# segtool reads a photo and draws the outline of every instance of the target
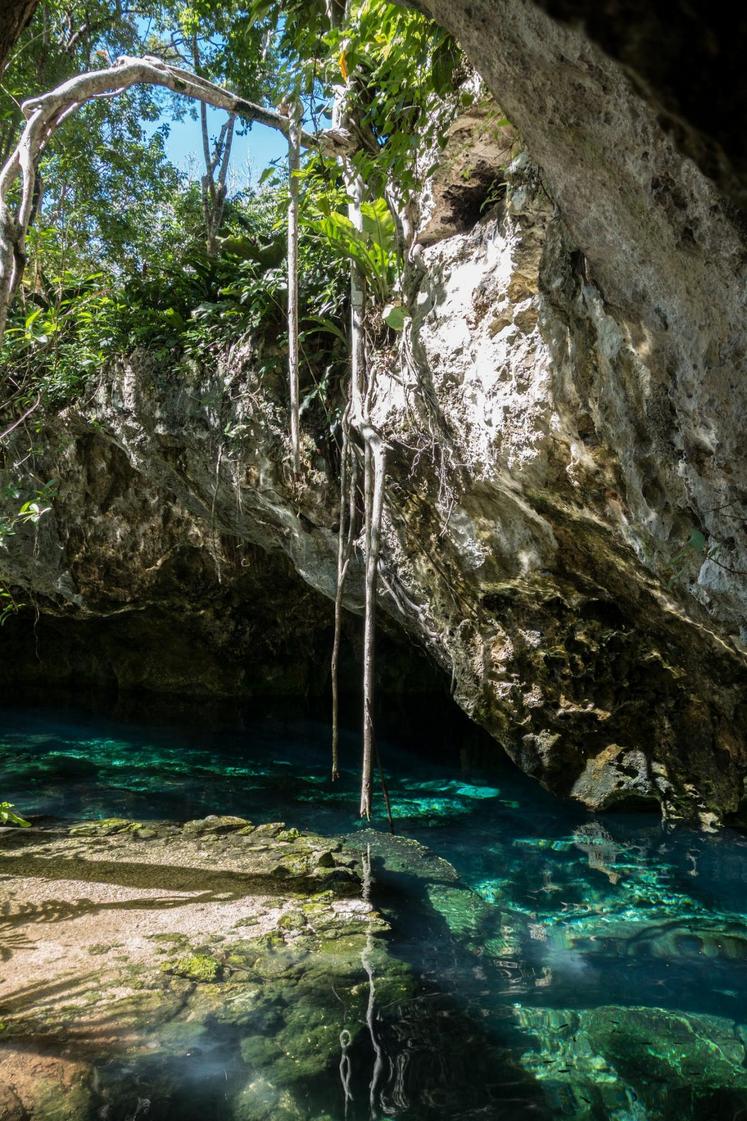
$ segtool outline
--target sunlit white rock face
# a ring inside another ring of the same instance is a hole
[[[743,663],[733,625],[744,589],[737,581],[724,603],[705,599],[702,583],[706,546],[682,482],[677,430],[652,462],[651,388],[656,375],[645,339],[607,303],[531,161],[524,152],[495,172],[504,186],[500,199],[468,233],[440,224],[443,239],[415,250],[411,265],[412,317],[393,382],[384,382],[379,398],[379,424],[390,434],[393,484],[387,524],[392,586],[401,585],[401,611],[452,675],[459,703],[491,730],[523,768],[596,809],[627,801],[660,801],[671,816],[694,815],[709,824],[711,808],[735,808],[741,795],[745,718],[738,705]],[[429,199],[428,228],[439,222]],[[451,153],[442,156],[441,184]]]
[[[608,432],[624,476],[632,545],[646,558],[661,548],[654,565],[661,572],[675,555],[667,580],[686,587],[728,637],[746,649],[747,583],[747,458],[742,447],[747,406],[746,352],[747,257],[739,221],[687,152],[728,179],[725,155],[717,159],[705,139],[683,119],[673,120],[654,90],[636,78],[635,14],[605,13],[612,40],[626,22],[627,69],[605,55],[582,31],[583,3],[564,6],[573,24],[556,23],[541,8],[563,11],[564,5],[522,0],[424,0],[421,6],[453,31],[520,134],[563,221],[568,248],[582,254],[584,277],[592,282],[578,308],[596,337],[597,380],[591,397],[580,388],[576,411],[586,410],[597,432]],[[641,39],[640,57],[645,69],[648,59]]]

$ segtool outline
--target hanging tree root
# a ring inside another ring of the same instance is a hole
[[[297,477],[300,471],[300,415],[299,392],[299,274],[298,262],[299,246],[298,224],[299,218],[299,186],[298,173],[300,169],[300,106],[297,100],[292,105],[289,118],[288,147],[289,198],[288,213],[287,254],[288,285],[287,308],[290,415],[290,425],[293,475]]]
[[[375,373],[368,369],[365,331],[366,289],[365,278],[355,261],[351,267],[351,394],[350,423],[362,440],[364,455],[365,598],[364,619],[363,690],[363,742],[359,815],[370,820],[372,809],[373,766],[376,758],[374,716],[375,670],[375,617],[386,460],[385,443],[370,418],[375,390]],[[343,156],[341,160],[343,174],[350,197],[348,215],[358,231],[363,229],[362,205],[365,193],[363,180],[351,162]],[[379,766],[387,812],[391,827],[391,817],[388,795],[383,779],[383,772]],[[342,122],[342,104],[336,106],[335,123]]]
[[[363,673],[363,753],[361,785],[360,816],[371,817],[372,776],[375,753],[374,703],[375,685],[375,615],[384,492],[385,465],[386,460],[384,442],[369,428],[365,436],[365,478],[364,482],[366,525],[366,574],[365,593]]]
[[[360,815],[370,820],[372,804],[372,776],[374,753],[374,717],[373,712],[374,676],[375,602],[378,549],[374,554],[374,538],[378,547],[378,533],[373,533],[374,526],[375,458],[379,465],[379,472],[383,485],[383,445],[378,444],[380,454],[374,456],[377,434],[370,424],[370,409],[372,386],[368,377],[365,332],[366,284],[360,267],[353,261],[351,274],[351,425],[362,439],[364,450],[364,495],[365,585],[363,678],[363,741],[360,808]],[[348,160],[342,160],[343,173],[350,196],[348,214],[355,228],[363,230],[362,204],[365,190],[362,178]]]
[[[374,748],[379,779],[390,833],[394,834],[395,831],[388,788],[386,781],[378,747],[374,739]]]
[[[352,552],[355,519],[356,455],[350,438],[352,427],[360,435],[363,445],[365,591],[363,675],[363,747],[361,781],[360,816],[371,818],[374,761],[378,769],[390,830],[393,826],[389,796],[375,741],[374,703],[375,683],[375,620],[386,468],[386,444],[370,420],[375,384],[375,376],[366,377],[366,353],[362,319],[363,289],[354,285],[352,311],[353,359],[350,398],[343,417],[337,571],[335,603],[335,627],[331,667],[332,685],[332,779],[339,778],[339,710],[338,671],[343,592]]]
[[[350,444],[350,404],[348,403],[342,418],[342,443],[336,591],[334,609],[334,635],[331,662],[332,714],[332,758],[331,777],[334,782],[340,778],[339,761],[339,658],[342,617],[342,603],[346,578],[351,558],[355,524],[357,468],[356,459]]]

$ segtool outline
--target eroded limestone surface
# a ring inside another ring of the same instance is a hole
[[[717,1017],[690,1015],[653,1008],[603,1006],[586,1010],[523,1008],[516,1010],[519,1024],[534,1037],[534,1047],[523,1055],[523,1063],[545,1086],[558,1118],[571,1118],[575,1121],[603,1121],[614,1116],[634,1120],[674,1121],[683,1117],[702,1119],[736,1117],[743,1111],[747,1095],[745,1028]]]
[[[367,966],[376,976],[378,998],[391,1001],[408,990],[407,971],[387,956],[380,939],[388,925],[361,896],[360,862],[334,842],[277,824],[254,827],[241,819],[217,817],[177,826],[112,819],[63,828],[3,832],[0,858],[3,892],[0,1004],[0,1111],[4,1121],[88,1121],[95,1117],[121,1121],[135,1117],[217,1117],[219,1108],[235,1119],[322,1117],[325,1111],[309,1109],[316,1079],[335,1071],[341,1055],[340,1032],[352,1046],[361,1033],[369,991]]]

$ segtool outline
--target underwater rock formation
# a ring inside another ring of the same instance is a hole
[[[0,1110],[5,1121],[80,1121],[95,1116],[122,1118],[151,1114],[161,1117],[227,1116],[253,1121],[303,1118],[317,1077],[325,1084],[340,1062],[340,1034],[345,1031],[351,1048],[365,1030],[369,962],[380,1002],[395,1001],[408,993],[408,970],[387,954],[381,937],[388,924],[361,896],[360,862],[337,842],[276,824],[255,826],[238,818],[211,817],[183,826],[112,819],[56,828],[2,833],[0,859],[4,879],[3,954],[12,964],[0,986]]]
[[[662,1121],[676,1121],[678,1117],[708,1118],[736,1116],[743,1107],[747,1090],[745,1027],[716,1017],[692,1015],[654,1008],[606,1006],[586,1010],[517,1008],[517,1019],[522,1028],[536,1037],[536,1047],[523,1055],[523,1066],[545,1085],[558,1118],[567,1117],[577,1121],[602,1121],[610,1116],[653,1118]]]

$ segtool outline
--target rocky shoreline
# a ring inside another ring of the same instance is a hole
[[[602,881],[623,886],[604,914],[592,901],[556,915],[550,898],[528,911],[496,880],[493,903],[463,881],[453,864],[417,840],[366,830],[339,839],[223,815],[180,824],[110,819],[0,830],[0,875],[4,887],[0,929],[0,1115],[4,1121],[330,1121],[376,1114],[419,1119],[490,1116],[495,1094],[510,1086],[517,1121],[598,1120],[641,1102],[656,1121],[733,1115],[745,1102],[746,1025],[702,1011],[611,1004],[586,1006],[582,985],[579,1008],[546,1003],[543,993],[563,993],[563,976],[583,978],[615,942],[618,961],[636,961],[643,970],[662,957],[676,965],[697,950],[720,968],[740,969],[746,949],[743,934],[726,916],[680,921],[688,902],[673,893],[667,877],[655,882],[600,828],[579,830],[563,844],[583,850]],[[650,919],[631,923],[627,899],[648,892]],[[560,862],[558,883],[539,890],[569,891]],[[466,1070],[470,1072],[470,1100],[464,1100]],[[507,875],[519,874],[507,855]]]
[[[5,1121],[79,1121],[90,1118],[170,1117],[183,1109],[192,1071],[202,1070],[204,1095],[218,1075],[224,1080],[231,1117],[300,1117],[293,1090],[340,1061],[340,1032],[352,1042],[362,1029],[368,990],[361,954],[384,971],[377,985],[391,997],[407,984],[402,969],[377,945],[387,924],[362,897],[361,862],[335,842],[274,823],[255,827],[241,818],[213,817],[182,826],[111,819],[62,827],[3,831],[0,860],[5,902],[2,916],[4,963],[0,997],[0,1113]]]

